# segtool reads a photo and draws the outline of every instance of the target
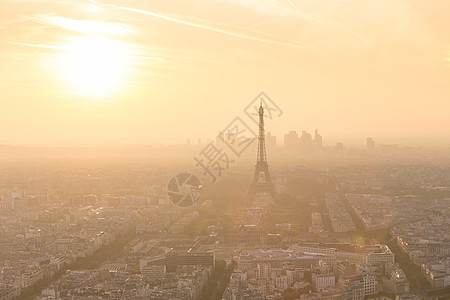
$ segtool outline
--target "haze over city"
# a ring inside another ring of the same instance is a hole
[[[450,1],[438,0],[247,0],[126,0],[0,0],[0,129],[0,300],[446,300],[450,299],[450,87]]]

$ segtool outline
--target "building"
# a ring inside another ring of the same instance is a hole
[[[289,133],[284,135],[284,147],[291,150],[299,148],[298,147],[300,142],[299,141],[299,137],[296,131],[289,131]]]
[[[303,129],[302,134],[299,140],[300,148],[304,153],[311,153],[313,146],[313,140],[311,134],[304,130]]]
[[[310,253],[325,254],[325,255],[336,256],[336,250],[335,248],[331,248],[317,247],[313,245],[292,245],[290,249],[294,251]]]
[[[317,291],[321,291],[327,288],[335,285],[335,275],[331,273],[323,274],[319,274],[313,273],[312,276],[312,283],[315,288]]]
[[[165,265],[168,270],[175,270],[177,266],[184,265],[198,265],[215,268],[215,253],[196,252],[171,251],[164,256],[154,259],[147,261],[141,260],[139,264],[156,265]]]
[[[11,300],[15,298],[16,297],[20,296],[20,289],[18,286],[14,286],[14,285],[0,283],[0,300]]]
[[[363,286],[364,290],[364,296],[373,295],[376,293],[376,287],[377,281],[376,276],[371,274],[366,274],[362,279]]]
[[[259,229],[255,225],[253,230],[248,226],[243,226],[246,228],[237,230],[223,231],[219,232],[218,238],[220,243],[229,246],[247,245],[248,246],[263,246],[267,244],[268,236],[266,232]]]
[[[397,269],[393,271],[392,272],[388,278],[383,278],[383,283],[384,291],[389,293],[400,294],[404,294],[409,293],[410,289],[409,287],[409,283],[404,273],[401,269]]]
[[[322,137],[319,133],[317,128],[315,131],[314,142],[314,144],[316,148],[321,148],[323,146],[323,142]]]
[[[283,264],[289,263],[295,268],[309,268],[312,266],[318,266],[319,262],[322,257],[314,255],[304,255],[287,250],[270,250],[266,251],[262,250],[254,250],[250,251],[242,251],[239,256],[238,261],[238,268],[243,271],[253,270],[256,269],[258,264],[269,264],[271,269],[282,269]]]
[[[381,264],[394,263],[395,259],[394,253],[392,253],[392,252],[387,245],[381,245],[379,249],[379,251],[374,252],[370,252],[367,256],[367,261],[365,261],[369,264]]]
[[[166,274],[166,266],[164,265],[146,265],[142,267],[140,267],[141,274],[142,274],[150,278],[161,278],[165,276]]]
[[[275,276],[275,288],[280,291],[283,291],[291,287],[294,281],[294,276],[295,272],[291,270],[284,270]]]
[[[259,278],[269,278],[270,273],[271,269],[270,264],[268,263],[258,263],[257,266],[257,270],[256,277]]]
[[[35,269],[31,269],[29,270],[25,270],[22,274],[21,279],[21,283],[20,283],[22,288],[26,288],[31,286],[33,285],[40,280],[43,279],[43,272],[40,270]]]

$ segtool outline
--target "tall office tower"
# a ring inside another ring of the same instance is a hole
[[[317,128],[315,131],[314,144],[317,148],[321,148],[322,146],[322,137],[319,133]]]
[[[274,186],[272,182],[268,167],[266,154],[265,143],[264,118],[264,110],[261,100],[261,104],[259,110],[259,128],[258,141],[257,158],[257,162],[255,166],[255,171],[252,183],[251,183],[249,191],[250,196],[252,197],[256,194],[268,193],[274,196],[275,192]]]
[[[312,149],[313,142],[311,134],[304,130],[303,129],[300,139],[300,147],[302,151],[306,152],[310,152]]]
[[[284,147],[287,149],[297,149],[299,145],[299,138],[297,133],[295,132],[297,131],[289,131],[289,133],[284,135]]]

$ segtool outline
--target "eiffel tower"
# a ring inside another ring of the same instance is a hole
[[[262,98],[260,106],[259,111],[259,131],[258,138],[257,161],[255,167],[255,171],[252,183],[251,183],[249,191],[249,195],[252,197],[258,194],[270,194],[271,196],[275,196],[275,190],[271,178],[268,167],[266,154],[265,143],[264,116],[264,109],[262,105]]]

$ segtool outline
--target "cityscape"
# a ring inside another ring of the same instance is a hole
[[[62,158],[52,162],[46,157],[26,158],[26,165],[4,161],[1,176],[0,226],[1,254],[0,299],[445,299],[449,296],[450,276],[449,197],[450,167],[437,162],[446,160],[415,149],[404,149],[396,145],[379,145],[369,137],[366,146],[351,150],[341,144],[324,146],[317,130],[314,139],[305,130],[299,138],[294,130],[286,134],[282,146],[269,133],[265,134],[263,125],[256,143],[235,167],[230,167],[219,181],[212,183],[201,171],[196,173],[204,184],[200,199],[185,207],[172,203],[167,184],[183,163],[170,162],[169,157],[181,152],[188,158],[206,144],[192,145],[188,144],[150,150],[150,154],[166,152],[163,161],[139,163],[124,158],[104,161],[88,158]],[[258,157],[254,173],[250,162],[252,154]],[[303,163],[287,158],[290,152],[297,156]]]
[[[421,300],[450,300],[450,79],[450,1],[402,0],[190,0],[145,1],[141,0],[0,0],[0,105],[0,300]]]

